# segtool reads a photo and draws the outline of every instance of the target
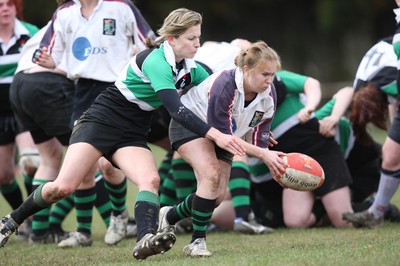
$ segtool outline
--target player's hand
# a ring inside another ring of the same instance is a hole
[[[299,111],[297,115],[300,121],[300,123],[304,124],[304,123],[308,122],[310,118],[312,113],[315,110],[310,109],[306,107],[305,107]]]
[[[277,142],[274,138],[273,132],[270,131],[269,143],[269,147],[272,147],[278,144],[278,140]]]
[[[327,137],[332,137],[336,134],[336,130],[337,120],[334,118],[330,116],[328,116],[319,121],[319,133],[324,136]]]
[[[237,138],[237,137],[233,135],[223,134],[224,136],[221,137],[216,139],[215,141],[217,145],[223,149],[224,149],[235,155],[239,155],[242,156],[246,155],[244,146],[243,146]]]
[[[283,159],[283,158],[287,154],[280,151],[272,151],[268,149],[265,149],[265,153],[262,159],[265,164],[266,164],[270,171],[270,172],[274,178],[275,179],[281,176],[285,173],[287,166],[287,165]]]
[[[47,47],[41,47],[43,48],[36,49],[34,53],[32,58],[32,62],[40,66],[52,69],[53,68],[55,68],[55,63],[50,54]]]

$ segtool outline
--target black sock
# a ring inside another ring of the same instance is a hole
[[[149,191],[140,191],[137,196],[136,200],[135,209],[135,216],[137,227],[137,241],[143,238],[146,234],[150,233],[155,234],[157,230],[158,224],[159,204],[159,200],[157,195]]]
[[[0,190],[7,202],[9,203],[13,210],[14,210],[19,207],[22,203],[23,202],[22,193],[18,184],[15,179],[14,179],[11,184],[4,186],[0,186]]]
[[[179,204],[174,208],[173,208],[167,213],[167,217],[166,218],[169,224],[173,225],[184,218],[193,216],[192,215],[192,204],[193,198],[195,194],[193,193],[186,197],[186,199]]]
[[[49,207],[53,203],[47,202],[43,199],[43,198],[41,194],[42,188],[44,184],[42,184],[16,209],[11,214],[12,219],[18,224],[22,224],[24,220],[28,218],[28,217],[41,210]]]
[[[216,199],[211,200],[207,199],[194,195],[193,199],[192,210],[193,233],[191,242],[192,242],[199,238],[206,238],[206,230],[213,213],[216,203]]]
[[[126,208],[127,183],[126,177],[120,184],[112,184],[105,180],[104,181],[105,188],[106,188],[109,194],[109,197],[111,201],[112,211],[113,215],[116,216],[120,215]]]

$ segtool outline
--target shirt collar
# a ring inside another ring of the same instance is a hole
[[[165,56],[166,60],[171,66],[174,72],[177,73],[175,57],[175,55],[171,46],[168,42],[169,41],[164,41],[162,45],[160,46],[164,51]],[[184,60],[184,69],[188,72],[189,72],[191,68],[197,68],[197,66],[194,59],[190,59],[186,58]]]
[[[397,9],[393,9],[394,14],[395,12],[396,17],[395,18],[397,23],[399,23],[400,21],[400,8],[395,8]]]
[[[23,25],[20,20],[16,19],[15,18],[14,31],[14,35],[18,40],[23,35],[30,35],[29,31]]]

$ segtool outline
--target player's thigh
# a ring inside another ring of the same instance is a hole
[[[125,175],[129,179],[134,183],[140,187],[143,186],[153,186],[151,187],[159,186],[159,177],[155,157],[149,149],[142,147],[138,147],[130,146],[128,147],[120,148],[113,154],[112,159]]]
[[[214,143],[208,139],[202,138],[198,138],[187,142],[179,147],[178,152],[186,162],[190,164],[194,170],[197,178],[201,178],[204,176],[216,175],[215,174],[219,175],[220,167],[220,163],[216,156],[215,147]]]
[[[346,227],[350,225],[342,219],[342,214],[345,212],[354,212],[351,205],[349,188],[346,185],[345,187],[339,188],[330,192],[322,197],[322,202],[329,218],[333,226],[338,227]]]

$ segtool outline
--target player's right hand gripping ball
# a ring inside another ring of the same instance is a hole
[[[320,164],[316,160],[309,156],[301,153],[288,153],[283,159],[288,165],[285,172],[282,176],[275,179],[279,184],[285,188],[288,188],[300,191],[311,191],[319,187],[324,183],[325,177],[324,171]]]

